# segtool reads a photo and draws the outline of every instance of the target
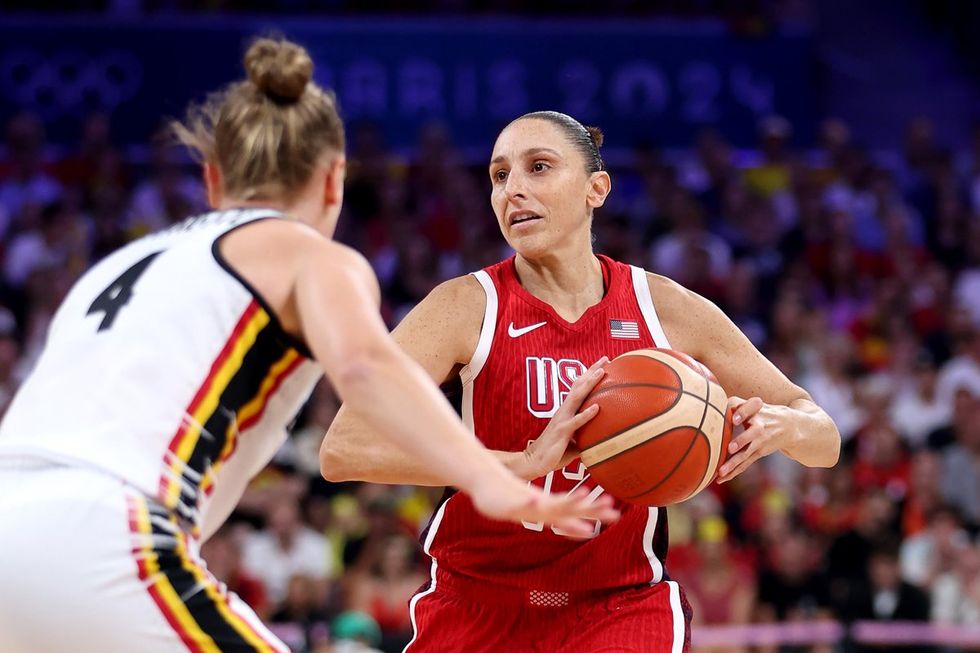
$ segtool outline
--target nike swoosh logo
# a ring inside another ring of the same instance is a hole
[[[510,337],[515,338],[522,336],[534,330],[547,324],[547,322],[542,322],[519,328],[515,328],[513,322],[511,322],[508,328],[508,333]]]

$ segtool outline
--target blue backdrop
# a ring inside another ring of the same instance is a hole
[[[0,20],[0,112],[4,117],[21,108],[36,110],[51,123],[53,140],[74,141],[79,117],[96,107],[111,110],[116,136],[124,142],[141,142],[164,117],[181,116],[187,102],[242,74],[240,59],[250,37],[274,30],[307,45],[316,60],[316,79],[336,89],[345,119],[376,121],[394,147],[411,147],[425,122],[445,121],[459,146],[486,149],[502,123],[530,110],[558,109],[605,130],[609,146],[627,147],[636,141],[653,141],[665,145],[689,145],[696,128],[712,123],[738,144],[753,144],[758,118],[774,112],[788,117],[796,127],[795,142],[807,145],[812,139],[814,114],[811,40],[803,34],[748,39],[733,36],[717,23],[675,24],[643,21],[617,22],[536,20],[268,19],[146,19],[141,23],[67,19]]]

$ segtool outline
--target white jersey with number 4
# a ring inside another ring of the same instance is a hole
[[[272,210],[251,209],[208,213],[131,243],[95,265],[72,288],[52,321],[47,343],[37,365],[16,396],[0,426],[0,457],[27,456],[103,470],[129,483],[209,536],[234,508],[249,479],[268,462],[285,437],[286,430],[321,375],[321,370],[283,330],[260,296],[223,261],[217,246],[222,235],[255,220],[285,218]]]

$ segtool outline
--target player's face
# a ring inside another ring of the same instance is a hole
[[[492,186],[491,202],[503,235],[513,249],[527,258],[537,258],[555,250],[557,246],[573,241],[590,242],[592,181],[582,157],[558,126],[541,119],[524,119],[512,123],[501,132],[495,144],[489,169]]]

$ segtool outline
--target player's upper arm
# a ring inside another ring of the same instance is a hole
[[[474,278],[468,276],[447,281],[436,288],[405,317],[392,334],[395,340],[411,358],[421,365],[428,375],[437,383],[445,382],[461,366],[469,362],[476,348],[486,302],[483,289]],[[363,419],[345,405],[341,408],[325,436],[320,451],[321,467],[324,477],[333,480],[370,479],[376,482],[412,482],[418,484],[441,484],[429,477],[421,462],[398,451],[387,439],[379,437]]]
[[[380,292],[377,280],[369,264],[364,257],[349,247],[326,239],[303,253],[295,281],[293,301],[303,335],[311,351],[326,369],[327,374],[339,389],[338,377],[357,368],[366,360],[383,354],[393,347],[387,329],[378,311]]]
[[[672,348],[687,353],[703,363],[714,373],[728,394],[745,398],[757,396],[767,403],[787,405],[796,400],[809,397],[807,392],[793,383],[757,349],[732,321],[711,301],[662,276],[648,273],[650,291],[661,322]]]
[[[469,362],[477,346],[486,305],[485,291],[471,274],[446,281],[438,286],[415,307],[406,316],[392,333],[393,338],[413,359],[417,361],[436,382],[441,384],[447,380],[462,366]]]

